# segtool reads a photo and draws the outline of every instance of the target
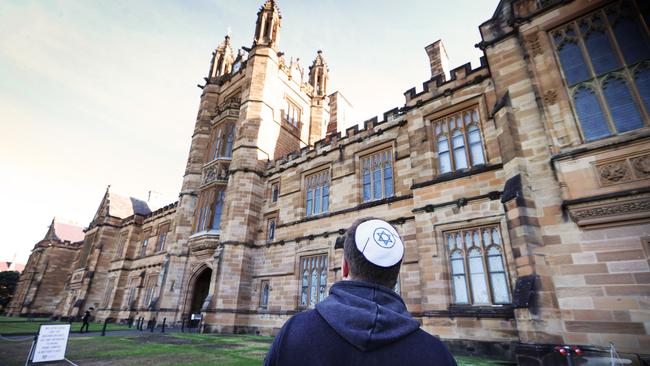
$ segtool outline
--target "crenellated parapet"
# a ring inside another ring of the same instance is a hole
[[[431,79],[422,83],[422,90],[418,92],[415,87],[404,92],[405,100],[405,108],[409,109],[438,98],[451,96],[457,91],[482,82],[490,78],[490,74],[485,57],[480,57],[480,67],[472,68],[470,62],[450,70],[450,78],[447,80],[444,74],[439,74]]]

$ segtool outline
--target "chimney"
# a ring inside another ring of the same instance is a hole
[[[441,40],[438,40],[433,43],[425,47],[428,56],[430,61],[431,75],[432,78],[442,74],[445,80],[449,74],[449,62],[446,50]]]

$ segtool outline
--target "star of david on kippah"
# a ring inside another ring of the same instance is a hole
[[[402,259],[404,252],[404,245],[397,231],[388,222],[377,219],[371,219],[360,224],[357,228],[355,234],[355,241],[357,248],[367,260],[376,265],[382,267],[389,267],[394,265]]]
[[[377,244],[385,248],[389,248],[393,246],[395,242],[391,233],[384,228],[379,228],[375,230],[374,235],[374,239]]]

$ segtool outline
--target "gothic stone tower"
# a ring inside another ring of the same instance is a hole
[[[253,273],[253,252],[256,245],[264,242],[272,212],[261,212],[266,188],[265,171],[267,162],[301,149],[323,138],[329,114],[329,105],[326,94],[327,68],[320,50],[310,70],[309,80],[303,80],[304,72],[298,61],[287,62],[279,50],[279,34],[282,18],[275,1],[264,2],[258,13],[252,47],[233,53],[228,35],[215,50],[201,98],[175,221],[174,246],[169,255],[169,274],[162,291],[159,317],[165,314],[179,320],[192,314],[201,313],[208,330],[230,332],[246,327],[249,322],[241,310],[250,307]]]

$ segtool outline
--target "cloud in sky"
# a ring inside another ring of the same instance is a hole
[[[170,203],[176,199],[184,170],[200,94],[196,86],[207,73],[211,52],[230,29],[235,46],[251,46],[256,13],[263,0],[230,2],[214,0],[178,1],[66,1],[8,0],[0,8],[0,198],[4,205],[0,213],[3,236],[0,259],[10,259],[16,253],[19,261],[25,262],[33,245],[42,238],[53,216],[68,218],[84,226],[90,222],[108,183],[121,193],[145,198],[149,190],[159,191]],[[402,92],[429,78],[428,61],[423,47],[440,38],[444,41],[453,67],[471,61],[477,66],[480,52],[472,46],[481,39],[476,26],[490,17],[498,1],[457,0],[452,8],[447,1],[309,1],[287,0],[279,2],[283,18],[279,45],[288,57],[300,58],[303,66],[311,64],[317,50],[322,49],[329,64],[332,90],[341,90],[355,107],[355,115],[362,121],[404,103]]]

